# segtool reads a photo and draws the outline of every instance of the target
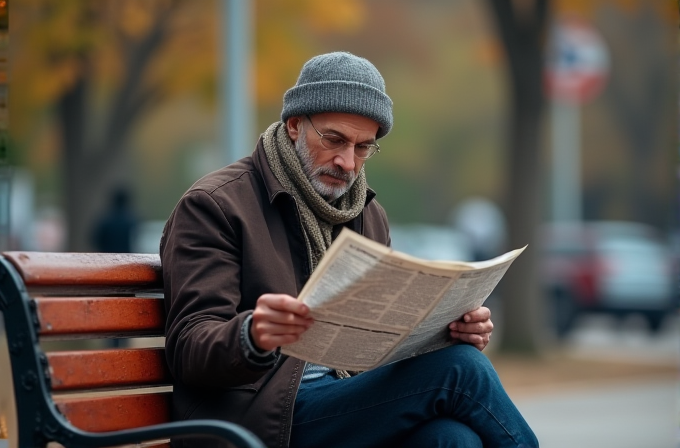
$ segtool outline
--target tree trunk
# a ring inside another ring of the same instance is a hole
[[[503,313],[500,351],[534,354],[538,352],[542,335],[544,317],[538,273],[538,242],[537,237],[541,216],[541,178],[542,166],[540,146],[541,118],[544,102],[542,94],[543,42],[547,20],[548,0],[523,1],[489,0],[507,57],[509,69],[510,109],[508,148],[508,181],[504,205],[507,215],[509,242],[511,249],[530,245],[514,263],[509,273],[504,278],[500,286]]]
[[[117,141],[95,146],[88,144],[84,136],[88,128],[87,111],[87,78],[83,77],[61,98],[59,109],[62,127],[63,169],[63,178],[65,205],[67,220],[68,250],[81,252],[93,250],[91,238],[92,228],[97,217],[108,205],[110,192],[116,185],[127,184],[128,169],[126,167],[127,154],[122,149],[122,142]]]
[[[93,249],[91,236],[97,217],[109,204],[111,191],[118,185],[129,186],[131,182],[126,143],[136,119],[161,98],[159,87],[144,84],[145,72],[166,37],[168,21],[180,2],[173,1],[157,17],[149,32],[138,41],[123,40],[119,43],[126,51],[125,66],[127,70],[113,99],[100,132],[90,139],[86,138],[92,124],[87,122],[91,114],[88,89],[93,77],[90,68],[92,54],[81,54],[83,70],[80,77],[71,88],[64,93],[58,104],[62,130],[63,178],[68,240],[67,247],[68,251],[89,251]]]

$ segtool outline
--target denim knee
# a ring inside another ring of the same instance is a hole
[[[458,367],[479,373],[496,374],[495,370],[487,357],[482,352],[472,345],[466,344],[458,344],[433,353],[437,353],[444,358],[440,362],[452,367]]]
[[[400,446],[402,448],[418,448],[422,447],[435,448],[483,448],[482,442],[478,434],[474,432],[471,428],[455,420],[447,418],[437,418],[424,423],[415,429],[404,441]]]

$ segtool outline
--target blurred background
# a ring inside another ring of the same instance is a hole
[[[280,117],[283,93],[294,84],[302,64],[316,54],[343,49],[371,60],[382,73],[394,105],[395,127],[380,143],[382,151],[366,165],[368,180],[390,217],[394,247],[427,259],[481,260],[530,244],[489,301],[497,327],[489,354],[497,359],[499,372],[524,406],[545,446],[678,446],[677,372],[679,344],[677,277],[680,248],[678,178],[678,5],[668,0],[352,0],[332,1],[298,0],[15,0],[11,2],[9,65],[0,82],[3,94],[0,163],[0,250],[156,252],[163,225],[182,193],[199,177],[252,152],[260,132]],[[610,401],[604,410],[577,399],[573,409],[556,394],[565,384],[590,381],[596,391],[627,368],[638,384],[630,409],[646,406],[659,412],[643,422],[638,413],[622,416],[610,412],[626,406]],[[601,417],[591,431],[563,424],[588,409]],[[526,396],[522,378],[546,385],[546,394]],[[643,389],[662,377],[665,389]]]

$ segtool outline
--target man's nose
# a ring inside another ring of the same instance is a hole
[[[354,145],[349,143],[336,153],[334,158],[334,162],[337,166],[341,168],[346,172],[352,171],[355,169],[356,163],[354,149]]]

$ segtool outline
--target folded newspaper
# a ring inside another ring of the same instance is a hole
[[[517,249],[487,261],[473,262],[423,260],[394,250],[345,228],[335,240],[297,298],[308,305],[315,322],[302,336],[298,342],[282,347],[282,353],[311,362],[338,369],[361,371],[442,348],[454,343],[449,335],[448,324],[460,318],[466,313],[481,306],[496,286],[510,265],[524,249]]]

